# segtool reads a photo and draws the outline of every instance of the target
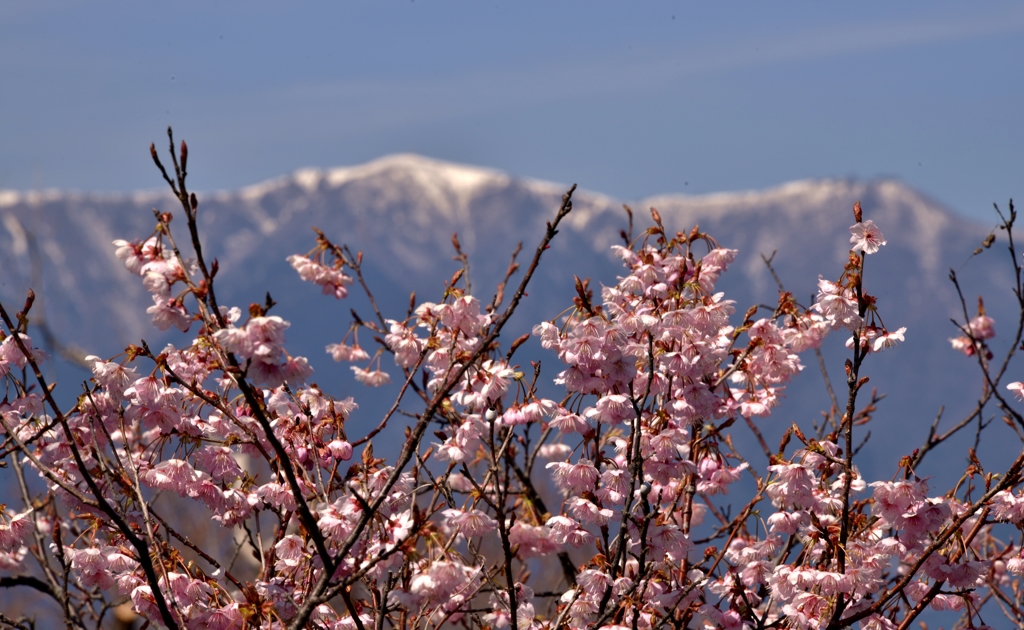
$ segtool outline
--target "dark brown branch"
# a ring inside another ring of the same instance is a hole
[[[36,590],[56,599],[59,603],[60,599],[49,584],[33,576],[4,576],[0,578],[0,588],[8,588],[20,586],[25,586]]]

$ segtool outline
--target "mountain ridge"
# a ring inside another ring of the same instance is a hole
[[[389,155],[360,165],[323,169],[305,168],[233,191],[200,192],[200,221],[205,233],[219,239],[222,270],[245,265],[266,239],[278,239],[296,223],[317,224],[330,235],[355,247],[384,253],[378,261],[392,278],[402,277],[409,268],[437,270],[438,252],[450,250],[451,234],[457,231],[466,253],[493,252],[492,243],[504,242],[509,250],[514,243],[538,238],[550,211],[568,186],[542,180],[515,177],[498,170],[449,162],[408,153]],[[638,231],[647,220],[649,208],[657,207],[671,231],[688,231],[698,223],[726,246],[767,256],[784,251],[809,230],[820,235],[810,246],[820,263],[843,264],[853,201],[861,199],[867,214],[887,233],[897,235],[916,257],[913,266],[931,288],[945,281],[940,256],[952,232],[980,240],[986,231],[978,224],[952,212],[903,183],[892,179],[861,180],[845,179],[803,179],[764,189],[691,195],[677,193],[653,195],[632,203]],[[174,212],[178,204],[169,192],[151,191],[104,193],[45,191],[24,193],[0,190],[0,209],[11,253],[25,254],[25,233],[35,232],[64,290],[74,291],[76,283],[65,264],[67,244],[60,244],[55,225],[76,224],[75,236],[90,239],[93,257],[112,261],[112,250],[104,252],[113,238],[142,237],[153,208]],[[564,223],[601,258],[609,258],[608,248],[621,240],[619,234],[627,223],[622,200],[585,190],[574,193],[575,208]],[[737,264],[762,293],[769,288],[760,256],[748,257]],[[490,279],[504,271],[507,260],[488,256],[481,264]],[[290,241],[312,240],[299,229]],[[804,276],[797,279],[801,284],[815,279]],[[124,287],[134,298],[143,295]],[[38,215],[56,215],[43,222]],[[557,239],[554,248],[566,247]]]
[[[337,188],[347,183],[397,170],[416,174],[447,175],[447,187],[467,195],[487,185],[506,185],[513,181],[545,194],[565,192],[569,185],[542,179],[513,175],[497,169],[433,158],[414,153],[394,153],[361,164],[329,167],[302,167],[289,173],[263,180],[235,189],[220,189],[195,192],[219,201],[239,198],[252,201],[293,184],[307,192],[316,192],[324,182],[328,188]],[[794,180],[762,188],[692,194],[681,192],[665,192],[653,194],[634,201],[637,206],[656,205],[660,203],[698,203],[718,206],[736,211],[739,206],[775,197],[786,197],[802,193],[815,194],[822,199],[841,190],[874,187],[901,189],[923,197],[920,192],[895,177],[860,179],[848,177],[829,178],[825,177]],[[132,201],[138,203],[149,203],[174,198],[168,190],[159,188],[124,191],[86,191],[78,189],[47,188],[37,191],[0,189],[0,210],[26,204],[48,203],[62,198],[77,201]],[[589,189],[579,189],[576,194],[609,203],[623,203],[620,198]],[[929,199],[929,203],[944,213],[967,221],[971,220]]]

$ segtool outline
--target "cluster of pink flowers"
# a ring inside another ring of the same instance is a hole
[[[28,551],[25,545],[34,530],[34,525],[31,518],[31,509],[21,513],[8,513],[0,515],[0,569],[7,570],[16,570],[22,566]]]
[[[256,383],[276,387],[285,382],[302,383],[312,374],[312,369],[304,357],[292,357],[284,349],[284,332],[291,324],[276,316],[260,316],[250,317],[242,327],[233,326],[240,318],[239,308],[226,309],[224,313],[226,321],[229,325],[214,332],[213,337],[223,350],[230,353],[247,362],[247,371],[250,378]]]
[[[32,339],[27,335],[20,336],[27,353],[21,349],[13,337],[8,337],[0,343],[0,378],[7,376],[12,369],[23,369],[27,367],[30,359],[38,363],[47,359],[48,355],[40,349],[34,347]]]
[[[983,304],[979,301],[979,313],[960,329],[965,333],[949,340],[953,348],[969,356],[979,353],[990,359],[990,354],[985,345],[985,341],[996,336],[994,319],[986,315]]]
[[[1020,459],[1001,477],[972,464],[959,491],[933,495],[908,456],[890,481],[865,482],[852,458],[853,430],[865,417],[856,404],[863,359],[903,341],[905,328],[888,331],[863,283],[863,260],[886,243],[877,225],[860,219],[858,205],[849,262],[836,281],[819,278],[817,300],[806,308],[784,291],[777,306],[736,318],[734,304],[714,287],[737,254],[700,232],[668,234],[658,214],[638,245],[613,248],[626,272],[595,301],[584,282],[568,314],[536,325],[532,334],[564,364],[553,382],[565,392],[549,398],[513,357],[522,340],[502,352],[497,336],[516,304],[483,303],[451,281],[439,302],[423,302],[405,319],[358,320],[341,342],[326,347],[336,361],[353,361],[356,380],[373,387],[392,381],[380,359],[390,353],[403,393],[375,428],[350,437],[357,403],[307,383],[312,367],[285,350],[286,321],[254,306],[244,321],[240,310],[216,305],[212,273],[169,248],[170,218],[163,215],[154,236],[140,243],[116,242],[117,255],[153,295],[153,323],[162,330],[201,324],[189,345],[152,352],[132,345],[120,361],[89,357],[92,384],[69,411],[60,410],[43,381],[34,389],[15,373],[46,359],[11,319],[0,347],[0,375],[13,393],[0,403],[4,456],[37,472],[54,500],[30,502],[20,511],[0,505],[0,571],[27,571],[34,557],[56,600],[128,602],[137,615],[164,626],[191,628],[433,628],[450,625],[528,630],[690,627],[897,628],[926,608],[959,611],[971,627],[981,627],[981,610],[995,597],[1013,611],[1024,566],[1019,545],[999,541],[1003,529],[1024,524]],[[777,406],[789,382],[804,368],[799,354],[818,348],[830,331],[849,333],[848,411],[812,436],[793,425],[775,453],[764,442],[756,425]],[[361,262],[320,235],[314,254],[287,259],[302,278],[343,299]],[[375,453],[372,440],[401,414],[411,419],[399,452]],[[969,355],[995,334],[983,311],[963,328]],[[768,459],[739,452],[730,430],[749,425]],[[100,625],[92,607],[64,605],[69,626]],[[382,342],[372,358],[355,336],[365,326]],[[181,192],[193,228],[196,201]],[[555,232],[556,220],[536,253],[535,265]],[[1007,386],[1022,397],[1024,384]]]
[[[347,285],[352,284],[352,278],[344,273],[338,268],[328,267],[322,263],[304,256],[292,255],[287,260],[299,275],[302,280],[320,285],[324,294],[333,295],[338,299],[345,298],[348,294]]]
[[[567,367],[555,380],[569,392],[570,408],[558,406],[552,424],[564,434],[579,433],[584,437],[577,463],[551,462],[555,482],[566,494],[562,515],[548,520],[559,542],[577,546],[596,544],[601,560],[585,570],[592,576],[562,598],[570,603],[570,627],[584,628],[608,618],[601,614],[621,601],[632,601],[625,623],[642,628],[699,598],[705,623],[742,626],[732,606],[755,607],[763,620],[800,612],[803,627],[814,627],[828,609],[806,598],[819,582],[808,578],[804,589],[789,587],[767,601],[757,589],[782,579],[778,571],[794,570],[791,565],[775,560],[784,535],[794,536],[822,520],[834,522],[844,486],[821,478],[837,471],[830,461],[806,449],[796,454],[793,463],[769,466],[769,478],[754,477],[780,511],[768,519],[770,537],[760,542],[736,536],[725,559],[737,567],[713,579],[694,563],[691,530],[701,524],[713,495],[726,494],[750,465],[736,454],[720,450],[717,431],[705,432],[716,420],[769,415],[789,380],[803,368],[797,353],[820,346],[823,337],[837,327],[865,333],[852,290],[822,279],[818,302],[805,312],[783,302],[785,317],[753,319],[751,312],[739,329],[730,325],[733,304],[714,291],[714,283],[736,254],[713,245],[699,260],[693,256],[698,238],[677,238],[669,244],[649,245],[638,250],[615,248],[631,272],[614,287],[604,287],[601,309],[579,310],[563,324],[543,323],[533,330],[545,348],[555,350]],[[608,522],[621,524],[619,538],[608,541]],[[644,576],[626,556],[645,559]],[[820,441],[815,447],[836,454],[835,444]],[[721,598],[715,606],[708,603],[709,592]],[[868,593],[873,584],[865,582],[859,592]],[[856,491],[865,487],[859,478],[852,485]]]
[[[192,317],[185,307],[183,298],[188,292],[172,295],[172,287],[185,280],[187,270],[188,263],[176,258],[172,250],[165,246],[159,234],[155,234],[143,242],[119,240],[114,241],[117,256],[125,265],[128,270],[142,278],[144,287],[151,293],[154,304],[146,310],[152,315],[153,324],[162,331],[175,327],[185,333],[190,328]]]

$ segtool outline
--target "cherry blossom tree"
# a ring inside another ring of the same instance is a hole
[[[739,311],[715,286],[737,254],[698,229],[675,231],[652,209],[652,226],[612,249],[624,266],[617,284],[596,290],[579,278],[560,315],[533,328],[557,373],[516,362],[525,336],[506,343],[502,336],[562,220],[571,212],[574,187],[568,190],[517,284],[516,255],[492,297],[470,295],[460,270],[440,288],[436,302],[412,303],[406,315],[384,316],[362,275],[363,257],[318,232],[312,251],[287,259],[301,280],[321,286],[325,301],[364,291],[375,311],[325,348],[335,361],[351,362],[355,380],[371,388],[391,383],[398,395],[373,428],[356,433],[347,423],[360,398],[336,398],[312,383],[310,362],[286,349],[287,322],[273,313],[273,301],[243,309],[218,301],[218,261],[205,255],[197,221],[200,200],[186,188],[188,150],[169,135],[171,170],[151,147],[153,160],[181,205],[181,214],[156,213],[153,233],[115,242],[116,255],[152,295],[153,326],[189,332],[190,343],[155,351],[144,342],[111,359],[88,357],[93,376],[72,406],[60,406],[40,367],[47,358],[28,335],[33,295],[15,315],[1,304],[0,376],[3,380],[1,463],[15,475],[23,504],[0,506],[0,587],[34,589],[50,600],[68,628],[101,628],[115,610],[131,611],[151,627],[380,629],[387,628],[723,628],[907,628],[927,609],[958,611],[958,626],[980,628],[1001,616],[1024,624],[1023,453],[1005,470],[986,470],[975,455],[955,487],[935,490],[916,473],[927,453],[994,409],[1020,434],[1024,421],[1013,400],[1024,395],[1010,368],[1024,332],[1021,262],[1013,241],[1014,209],[1000,216],[1016,284],[1010,288],[1022,315],[1002,345],[980,299],[973,314],[953,273],[964,311],[952,346],[976,362],[985,383],[972,413],[940,434],[934,425],[920,448],[893,465],[891,479],[862,478],[853,447],[879,398],[864,392],[871,363],[882,352],[897,352],[907,329],[882,323],[885,297],[870,294],[870,277],[887,240],[856,204],[845,268],[821,271],[814,304],[804,305],[781,287],[777,305]],[[775,449],[760,432],[788,385],[830,333],[847,336],[846,387],[821,426],[791,426]],[[372,440],[407,421],[398,455],[380,458]],[[732,435],[753,434],[761,452],[741,452]],[[27,629],[34,621],[0,614],[0,625]],[[554,381],[560,394],[543,397],[541,384]],[[175,518],[183,508],[198,518]]]

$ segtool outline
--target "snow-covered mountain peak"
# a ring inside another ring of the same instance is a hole
[[[230,203],[232,199],[240,199],[250,207],[263,206],[272,197],[283,196],[291,198],[304,196],[333,197],[340,194],[363,199],[372,206],[395,205],[429,206],[449,220],[466,220],[473,199],[484,192],[505,188],[517,180],[497,170],[449,162],[409,153],[386,156],[363,164],[324,169],[308,168],[298,170],[289,175],[260,182],[234,192],[226,191],[216,193],[212,196],[222,203]]]
[[[337,188],[353,180],[363,180],[381,177],[404,179],[412,178],[418,183],[440,187],[456,194],[468,195],[485,185],[502,185],[508,183],[509,176],[496,170],[439,160],[412,153],[390,155],[356,166],[334,168],[325,172],[325,180],[328,186]]]

